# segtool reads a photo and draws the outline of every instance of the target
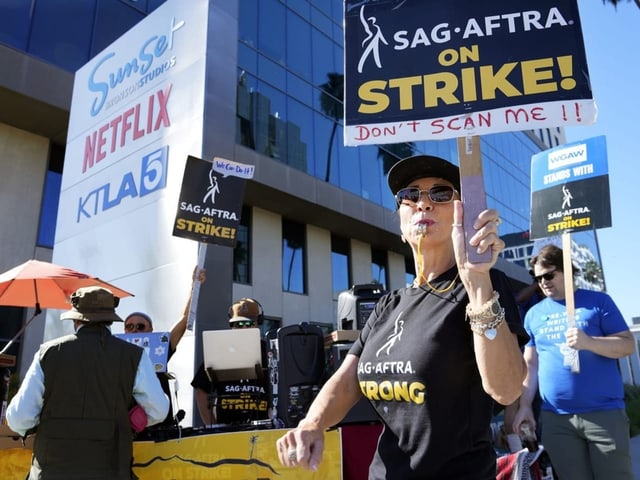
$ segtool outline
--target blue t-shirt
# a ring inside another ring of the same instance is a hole
[[[565,333],[567,329],[565,300],[560,301],[546,298],[530,308],[525,317],[525,328],[531,338],[526,347],[535,347],[538,355],[538,378],[543,410],[547,410],[560,414],[571,414],[624,408],[624,395],[622,379],[616,359],[605,357],[586,350],[579,350],[580,373],[572,373],[570,366],[564,365],[563,350],[567,349]],[[574,294],[576,326],[590,336],[599,337],[606,336],[630,330],[621,313],[611,298],[602,292],[579,289]]]

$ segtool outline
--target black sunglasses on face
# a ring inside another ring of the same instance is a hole
[[[448,203],[454,200],[454,194],[458,192],[453,187],[446,185],[435,185],[427,190],[421,190],[416,187],[409,187],[401,189],[395,194],[396,202],[400,205],[406,202],[414,203],[418,203],[423,193],[426,193],[432,203]]]
[[[237,321],[232,323],[232,328],[240,328],[251,327],[253,326],[253,322],[251,321]]]
[[[539,275],[537,275],[533,277],[536,282],[539,283],[543,280],[548,281],[553,280],[556,275],[556,270]]]
[[[125,325],[125,330],[128,331],[142,331],[146,329],[147,327],[145,324],[141,323],[130,323]]]

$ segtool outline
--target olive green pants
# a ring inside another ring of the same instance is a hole
[[[588,480],[634,480],[633,468],[630,454],[629,421],[624,409],[562,415],[543,410],[541,414],[542,430],[542,444],[549,454],[553,468],[561,480],[583,479]]]

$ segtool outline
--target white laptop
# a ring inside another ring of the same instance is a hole
[[[261,333],[259,328],[246,328],[244,329],[216,330],[202,332],[203,338],[203,352],[205,369],[210,376],[212,372],[216,381],[227,381],[245,379],[257,379],[256,365],[262,366],[261,343]]]

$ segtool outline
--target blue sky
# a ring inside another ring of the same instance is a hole
[[[606,136],[611,197],[612,227],[598,230],[599,247],[603,265],[607,290],[630,324],[633,316],[640,316],[640,285],[635,282],[640,274],[639,234],[640,182],[640,168],[635,163],[639,158],[640,144],[640,57],[638,50],[640,43],[640,10],[633,2],[620,4],[615,9],[611,4],[604,5],[601,0],[578,0],[584,40],[593,94],[598,110],[598,116],[594,125],[566,128],[567,143],[602,135]]]

